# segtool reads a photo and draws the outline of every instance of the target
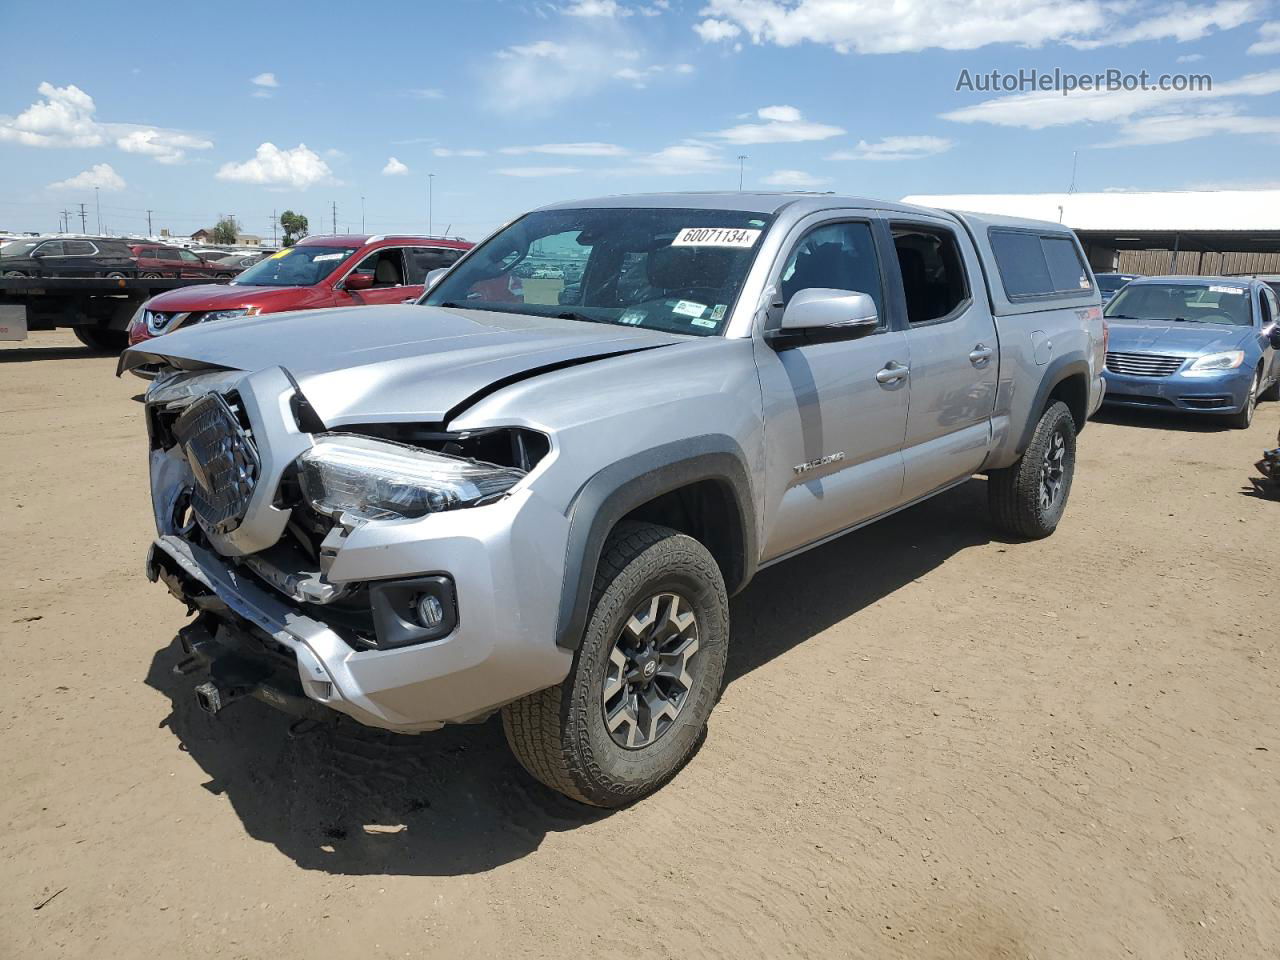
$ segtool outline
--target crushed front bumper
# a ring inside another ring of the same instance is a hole
[[[434,730],[445,724],[480,720],[506,702],[559,682],[567,673],[572,654],[555,646],[552,630],[539,631],[545,639],[534,644],[525,633],[519,610],[512,611],[505,632],[498,619],[504,615],[491,594],[484,602],[467,588],[476,585],[465,576],[459,578],[460,610],[464,621],[443,640],[390,649],[355,649],[333,629],[215,553],[173,535],[159,536],[149,549],[145,570],[150,581],[162,581],[179,600],[237,630],[253,632],[259,641],[293,663],[303,698],[367,725],[409,734]],[[272,704],[272,697],[258,697]]]

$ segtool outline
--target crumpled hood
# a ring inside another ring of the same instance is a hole
[[[300,287],[278,287],[226,284],[201,284],[176,289],[158,294],[147,301],[147,308],[158,311],[188,312],[233,309],[251,306],[257,306],[267,311],[297,304]]]
[[[1240,349],[1253,332],[1252,328],[1244,326],[1230,326],[1219,324],[1157,321],[1149,323],[1132,323],[1109,321],[1109,351],[1122,352],[1142,351],[1190,356]]]
[[[179,330],[128,349],[121,358],[120,371],[163,360],[186,369],[209,367],[254,371],[276,365],[290,372],[321,421],[330,428],[344,424],[407,421],[442,423],[478,394],[545,369],[684,342],[690,338],[631,327],[501,313],[404,305],[302,311],[239,319]]]

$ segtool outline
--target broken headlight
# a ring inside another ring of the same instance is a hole
[[[365,520],[415,518],[450,509],[478,504],[505,493],[525,475],[524,471],[356,435],[330,434],[317,436],[313,447],[298,457],[298,481],[305,499],[319,512],[335,517],[343,513]]]

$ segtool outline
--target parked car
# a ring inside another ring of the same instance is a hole
[[[1095,277],[1101,294],[1104,305],[1121,289],[1132,280],[1139,279],[1139,275],[1118,273],[1097,273]]]
[[[247,254],[235,253],[214,259],[211,262],[224,269],[232,270],[237,273],[259,262],[270,254],[268,252]]]
[[[38,237],[14,240],[0,246],[0,276],[14,279],[47,277],[80,278],[126,278],[136,276],[137,271],[130,248],[125,241],[113,238],[83,237]]]
[[[187,249],[161,244],[135,244],[129,248],[136,259],[139,275],[145,279],[157,279],[166,277],[231,279],[238,272],[222,266],[212,260],[206,259]]]
[[[1222,415],[1236,428],[1247,428],[1252,422],[1258,399],[1275,399],[1280,392],[1280,369],[1276,347],[1280,345],[1280,299],[1266,283],[1253,278],[1169,277],[1134,279],[1104,309],[1110,326],[1110,341],[1106,358],[1106,402],[1111,405]]]
[[[187,287],[160,294],[144,304],[130,325],[129,340],[131,345],[185,326],[216,320],[293,310],[395,303],[418,298],[423,292],[426,272],[452,264],[472,245],[465,241],[415,236],[340,235],[310,237],[267,257],[238,275],[229,285]]]
[[[1076,465],[1076,437],[1102,399],[1103,329],[1099,295],[1076,237],[1062,225],[828,196],[733,193],[620,197],[544,208],[513,221],[438,279],[419,305],[392,305],[191,327],[125,351],[120,368],[161,365],[145,399],[157,532],[146,570],[200,615],[182,633],[186,673],[210,671],[194,695],[212,715],[246,694],[309,716],[340,713],[372,726],[417,733],[502,712],[507,739],[527,771],[549,786],[585,803],[619,807],[660,787],[693,755],[720,692],[729,641],[728,598],[763,568],[984,473],[995,526],[1018,538],[1048,537],[1063,517]],[[514,281],[529,252],[587,259],[584,280],[567,302],[563,277]]]

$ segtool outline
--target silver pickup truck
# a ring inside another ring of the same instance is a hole
[[[127,351],[120,367],[161,370],[145,397],[157,534],[146,567],[198,616],[180,634],[201,706],[213,714],[246,695],[308,717],[339,715],[407,734],[501,715],[508,740],[525,769],[548,786],[586,803],[616,807],[659,788],[693,755],[720,691],[730,633],[728,599],[761,569],[985,473],[994,524],[1018,538],[1047,537],[1060,521],[1072,486],[1077,436],[1101,401],[1105,333],[1097,285],[1075,238],[1064,226],[823,195],[732,193],[617,197],[541,208],[502,228],[434,282],[418,304],[273,315],[178,331]]]

